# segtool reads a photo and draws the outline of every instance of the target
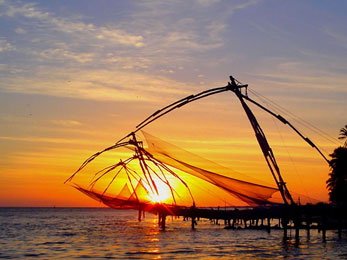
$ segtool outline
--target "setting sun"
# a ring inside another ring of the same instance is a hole
[[[158,193],[154,192],[149,192],[147,199],[154,203],[158,203],[169,202],[171,199],[172,201],[172,195],[170,189],[167,184],[159,180],[160,181],[156,181],[155,183]]]

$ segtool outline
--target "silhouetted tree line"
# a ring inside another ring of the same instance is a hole
[[[339,206],[347,206],[347,125],[340,129],[340,135],[338,139],[345,140],[344,145],[336,148],[330,156],[332,158],[330,161],[330,167],[331,171],[329,174],[329,178],[326,183],[327,183],[327,187],[329,191],[329,195],[330,201],[334,203]]]

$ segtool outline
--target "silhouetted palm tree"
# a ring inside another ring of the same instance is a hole
[[[340,131],[340,136],[338,138],[342,140],[345,139],[346,139],[344,145],[344,147],[347,147],[347,125],[344,126],[346,127],[341,128]]]
[[[334,152],[330,155],[332,158],[330,162],[331,171],[329,174],[329,179],[326,181],[329,192],[330,201],[335,203],[339,205],[347,205],[347,147],[339,147],[334,150]]]

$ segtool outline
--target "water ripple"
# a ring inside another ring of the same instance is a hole
[[[310,241],[306,236],[302,235],[298,244],[293,237],[283,241],[281,230],[273,230],[270,234],[261,230],[226,230],[221,226],[212,225],[207,221],[200,221],[196,231],[190,230],[190,222],[176,219],[167,218],[167,228],[164,232],[158,229],[156,216],[148,214],[142,222],[137,222],[137,211],[119,211],[108,209],[59,209],[1,208],[0,213],[0,259],[186,259],[207,259],[211,260],[234,259],[248,259],[252,258],[267,259],[289,258],[294,259],[347,259],[347,233],[343,232],[343,238],[338,241],[336,232],[327,231],[327,243],[322,243],[321,234],[312,229]]]

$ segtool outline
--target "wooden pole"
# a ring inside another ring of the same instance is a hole
[[[326,242],[326,216],[323,214],[321,223],[322,227],[322,236],[323,242]]]
[[[166,215],[164,213],[162,216],[161,226],[162,230],[165,230],[166,219]]]
[[[297,242],[299,239],[300,221],[299,221],[297,216],[294,223],[295,229],[295,238]]]
[[[310,240],[310,229],[311,219],[309,215],[306,215],[306,227],[307,235],[307,239]]]
[[[142,211],[141,213],[141,208],[139,208],[138,213],[138,221],[141,222],[141,218],[142,214],[141,215]]]
[[[326,229],[325,224],[322,229],[322,236],[323,242],[326,242]]]
[[[192,216],[191,221],[191,226],[193,231],[195,229],[195,225],[197,224],[194,216],[193,218]]]
[[[287,229],[288,220],[286,218],[282,218],[282,225],[284,233],[284,239],[287,239],[288,238]]]

